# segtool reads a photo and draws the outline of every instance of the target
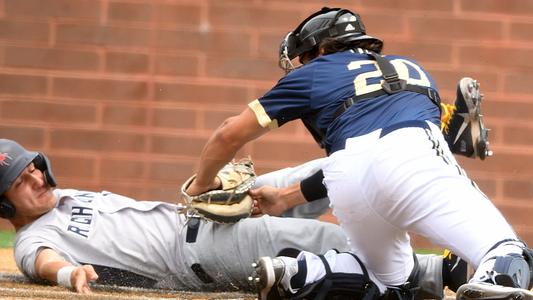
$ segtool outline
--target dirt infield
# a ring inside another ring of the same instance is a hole
[[[256,299],[255,295],[236,293],[199,293],[177,292],[171,292],[159,290],[132,289],[126,288],[114,288],[96,285],[92,286],[93,293],[87,296],[74,293],[62,287],[40,285],[27,282],[19,271],[17,270],[13,255],[12,249],[0,248],[0,298],[3,299],[149,299],[242,299]]]

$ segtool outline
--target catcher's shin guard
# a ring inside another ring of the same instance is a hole
[[[461,300],[488,299],[533,300],[533,293],[527,289],[531,289],[532,259],[532,251],[521,242],[516,240],[508,239],[498,243],[487,253],[488,259],[481,263],[473,279],[468,283],[461,286],[458,290],[456,295],[456,299]],[[510,252],[508,251],[514,247],[518,247],[522,249],[522,253]],[[484,264],[493,265],[487,270],[483,269]]]
[[[318,300],[329,299],[341,300],[344,299],[367,300],[375,300],[380,299],[381,295],[379,289],[375,283],[370,279],[366,268],[360,259],[354,254],[347,252],[348,254],[352,255],[360,266],[363,274],[347,273],[333,273],[325,257],[321,255],[319,256],[323,263],[327,274],[320,280],[309,285],[303,287],[289,299],[314,299]]]
[[[532,287],[533,265],[533,252],[521,241],[511,239],[503,240],[498,243],[489,251],[487,255],[491,255],[491,253],[497,253],[486,261],[494,260],[494,264],[491,271],[488,271],[486,275],[482,276],[480,279],[485,282],[515,288],[529,289]],[[498,252],[499,247],[510,247],[518,247],[522,249],[522,253],[510,253],[503,255],[498,255],[497,250]]]

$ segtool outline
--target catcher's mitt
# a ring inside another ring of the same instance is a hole
[[[251,215],[253,204],[253,200],[247,193],[255,183],[256,177],[252,161],[248,159],[244,159],[237,162],[233,161],[227,164],[218,172],[217,176],[221,182],[220,189],[210,190],[195,196],[188,195],[186,190],[195,178],[196,174],[192,176],[182,185],[181,192],[183,198],[190,212],[195,213],[206,219],[220,223],[234,223]]]

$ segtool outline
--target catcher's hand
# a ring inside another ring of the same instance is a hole
[[[192,196],[185,191],[195,179],[196,174],[189,178],[183,185],[181,189],[182,198],[188,207],[188,210],[201,216],[209,220],[221,223],[234,223],[251,215],[253,205],[253,201],[248,192],[255,182],[256,176],[252,161],[248,159],[243,159],[237,162],[233,161],[227,164],[218,172],[217,176],[222,185],[217,189],[207,191],[198,195]]]

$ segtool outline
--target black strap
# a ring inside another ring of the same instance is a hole
[[[200,224],[200,218],[190,217],[187,223],[186,242],[187,243],[195,243],[197,238],[198,233]]]
[[[406,85],[406,80],[400,79],[398,74],[391,63],[380,55],[372,51],[365,52],[375,59],[382,73],[382,75],[385,81],[382,85],[383,90],[389,94],[393,94],[405,90]]]
[[[429,87],[418,86],[418,85],[407,84],[406,80],[400,79],[398,74],[391,63],[381,55],[374,52],[373,51],[363,50],[364,53],[372,57],[377,63],[383,75],[382,75],[385,81],[382,85],[382,89],[372,92],[357,96],[354,98],[350,98],[344,101],[335,112],[334,118],[336,118],[346,111],[352,105],[364,99],[373,98],[384,95],[397,93],[403,91],[408,91],[418,93],[426,96],[440,109],[440,97],[437,91]]]
[[[315,300],[321,300],[325,299],[331,288],[333,283],[330,279],[329,279],[332,273],[329,264],[323,255],[319,255],[318,257],[322,260],[326,273],[324,281],[320,289],[315,298]]]
[[[336,110],[334,116],[334,120],[338,117],[343,113],[351,106],[360,101],[364,99],[374,98],[380,96],[389,94],[385,90],[381,89],[376,91],[357,96],[355,98],[349,98],[342,103]],[[417,93],[422,94],[428,97],[434,104],[438,106],[440,111],[440,103],[441,101],[438,92],[431,88],[408,84],[407,84],[403,91],[408,91]]]

